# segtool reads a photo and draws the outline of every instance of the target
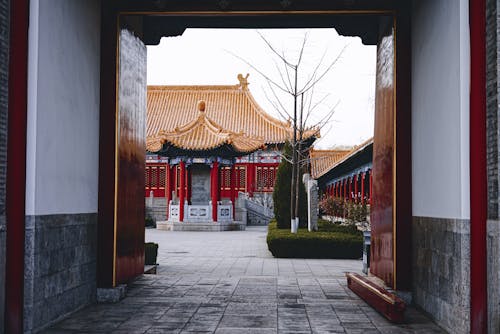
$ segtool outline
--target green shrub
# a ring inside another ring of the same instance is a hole
[[[145,264],[148,265],[153,265],[157,263],[158,245],[157,243],[149,242],[145,244]]]
[[[343,217],[346,213],[346,203],[343,199],[339,197],[335,197],[327,196],[322,199],[319,204],[321,211],[325,214],[329,216],[336,217]]]
[[[291,182],[292,172],[292,166],[286,159],[282,159],[277,171],[273,195],[274,214],[279,228],[284,229],[290,229],[290,222],[291,218],[290,213]],[[307,226],[307,197],[304,185],[302,181],[302,176],[303,172],[301,172],[301,176],[299,180],[299,222],[301,227]],[[291,160],[292,150],[291,145],[287,142],[284,148],[283,153],[287,159]]]
[[[347,209],[347,213],[346,217],[348,223],[355,224],[355,223],[367,221],[367,217],[369,214],[368,208],[366,204],[367,203],[360,203],[348,202],[346,205]]]
[[[362,232],[358,231],[355,226],[346,226],[338,225],[322,220],[318,222],[319,231],[315,232],[309,232],[305,229],[299,229],[298,234],[292,234],[287,230],[279,229],[275,220],[273,220],[268,227],[267,244],[270,251],[275,257],[286,258],[321,258],[344,259],[359,259],[362,255],[362,249],[363,239]]]

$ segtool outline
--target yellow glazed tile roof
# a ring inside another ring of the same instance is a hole
[[[147,150],[151,152],[157,152],[161,150],[164,144],[170,144],[181,149],[190,150],[210,150],[227,144],[232,146],[235,150],[243,153],[252,152],[261,148],[265,145],[262,138],[257,137],[225,130],[208,117],[204,110],[205,101],[200,101],[198,105],[202,105],[196,119],[181,127],[177,127],[172,131],[161,131],[154,136],[148,136],[146,143]]]
[[[206,118],[228,133],[241,134],[251,137],[262,138],[265,144],[273,144],[282,143],[291,138],[293,131],[290,123],[281,121],[267,114],[256,102],[248,89],[247,79],[238,74],[240,83],[236,85],[216,86],[148,86],[147,99],[147,138],[156,138],[161,133],[173,133],[178,128],[191,124],[198,119],[199,113],[196,107],[198,101],[206,101]],[[190,131],[189,143],[181,143],[182,140],[188,140],[188,137],[178,137],[178,144],[187,147],[202,149],[206,148],[206,143],[200,139],[195,139],[195,134],[202,134]],[[304,137],[320,136],[318,130],[307,130]]]
[[[350,152],[350,150],[318,150],[310,149],[311,171],[311,176],[316,179],[330,170],[332,166]]]
[[[311,176],[315,179],[319,178],[338,165],[342,162],[346,160],[360,150],[369,145],[373,143],[373,138],[371,138],[356,146],[351,149],[345,150],[316,150],[312,149],[310,150],[311,170]]]

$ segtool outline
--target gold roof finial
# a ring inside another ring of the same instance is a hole
[[[247,78],[248,80],[249,74],[248,72],[244,78],[243,76],[240,72],[237,77],[240,83],[240,87],[243,89],[247,89],[249,84]]]
[[[198,101],[197,105],[198,109],[200,112],[204,112],[206,108],[206,102],[203,100],[199,100],[201,101]]]

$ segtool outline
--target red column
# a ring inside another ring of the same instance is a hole
[[[358,183],[359,179],[357,173],[354,177],[354,199],[357,204],[359,202],[358,189]]]
[[[6,242],[6,257],[5,286],[9,287],[5,291],[5,324],[0,324],[0,332],[13,333],[23,333],[23,303],[25,228],[26,152],[27,104],[28,35],[29,13],[29,0],[10,1],[10,41],[8,107],[7,169],[5,214],[7,227]]]
[[[471,54],[470,97],[470,180],[470,215],[471,219],[470,228],[470,329],[471,334],[487,333],[488,316],[487,300],[488,296],[487,291],[487,186],[486,115],[486,0],[469,0],[470,50]]]
[[[189,167],[187,167],[186,172],[186,195],[188,203],[192,202],[191,201],[192,190],[191,189],[191,168]]]
[[[372,186],[373,182],[372,171],[371,169],[369,172],[369,200],[368,202],[371,206],[372,200]]]
[[[233,211],[233,218],[234,220],[235,210],[235,204],[236,192],[235,187],[236,189],[235,176],[235,168],[234,164],[233,164],[230,169],[230,199],[232,203]]]
[[[348,189],[348,198],[350,202],[352,199],[352,186],[353,180],[351,176],[348,180],[349,184]]]
[[[345,178],[343,181],[343,197],[345,201],[347,198],[347,181]]]
[[[255,186],[255,165],[250,163],[248,164],[247,165],[247,190],[249,194],[250,197],[254,196],[253,195],[254,190]]]
[[[361,203],[364,204],[365,202],[365,177],[366,173],[362,173],[361,176]]]
[[[168,221],[169,215],[169,205],[171,198],[171,180],[172,182],[171,168],[169,164],[166,164],[166,178],[167,178],[165,183],[166,193],[166,217]]]
[[[218,162],[216,161],[212,163],[211,176],[211,190],[212,212],[212,218],[214,222],[216,222],[218,217],[217,216],[217,204],[219,197],[219,173]]]
[[[183,222],[184,216],[184,211],[185,191],[185,183],[186,179],[185,175],[186,173],[185,166],[185,162],[181,160],[180,165],[180,175],[179,196],[179,221]]]

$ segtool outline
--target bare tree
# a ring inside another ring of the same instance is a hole
[[[315,87],[330,71],[338,61],[345,50],[346,46],[325,66],[326,50],[308,75],[303,80],[301,75],[304,53],[306,49],[308,40],[308,33],[304,34],[298,53],[297,59],[294,61],[287,57],[283,50],[278,51],[267,38],[258,32],[262,40],[270,51],[276,72],[275,78],[239,55],[229,52],[235,57],[242,61],[262,76],[266,81],[271,94],[265,93],[266,98],[276,111],[283,119],[292,120],[293,128],[292,143],[292,156],[290,162],[287,157],[282,155],[282,159],[287,159],[292,165],[291,193],[290,202],[292,234],[296,232],[293,225],[298,226],[299,208],[299,202],[300,170],[304,165],[309,163],[309,158],[307,154],[308,148],[304,143],[308,138],[305,134],[312,131],[317,133],[330,122],[338,103],[331,107],[323,117],[313,122],[313,116],[319,107],[323,105],[329,96],[328,93],[318,99],[315,95]],[[289,110],[280,93],[291,99],[293,104],[292,111]]]

